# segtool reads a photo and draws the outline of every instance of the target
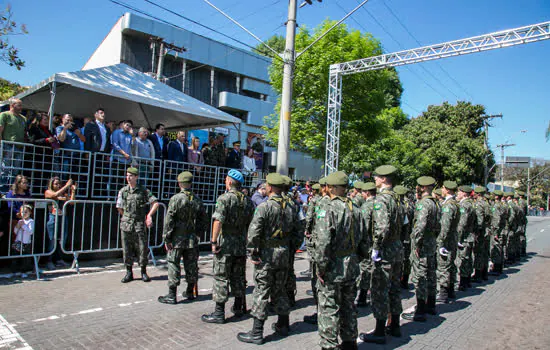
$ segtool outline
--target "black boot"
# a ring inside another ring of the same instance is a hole
[[[247,343],[252,343],[260,345],[264,342],[263,335],[263,330],[265,321],[254,318],[253,327],[251,331],[244,333],[245,332],[238,333],[237,338],[239,341]]]
[[[201,319],[203,322],[210,323],[214,323],[221,324],[225,323],[225,303],[216,303],[214,312],[210,314],[208,314],[202,315]]]
[[[402,289],[404,289],[408,290],[408,285],[409,275],[402,275],[402,276],[400,280],[400,284]]]
[[[344,350],[356,350],[358,349],[357,342],[355,341],[343,341],[339,348],[339,349]]]
[[[436,308],[436,296],[428,296],[426,306],[426,313],[433,315],[437,315]]]
[[[408,313],[403,313],[402,316],[404,319],[419,322],[426,322],[426,304],[424,300],[418,299],[417,298],[417,303],[415,311]]]
[[[458,290],[461,291],[466,291],[467,289],[466,277],[460,276],[459,285]]]
[[[195,299],[194,290],[194,284],[192,284],[188,283],[187,286],[185,293],[182,296],[188,300],[193,300]]]
[[[440,287],[440,290],[437,296],[436,301],[442,303],[447,303],[449,302],[448,298],[449,298],[448,288],[446,287]]]
[[[386,320],[384,319],[380,319],[382,320],[377,319],[376,322],[376,327],[373,333],[362,333],[358,336],[363,342],[381,344],[385,344],[386,342],[385,327]]]
[[[356,304],[357,307],[365,307],[368,305],[367,300],[367,290],[361,289],[360,289]]]
[[[289,332],[289,315],[278,315],[278,320],[277,322],[272,324],[272,330],[274,331],[278,334],[282,336],[288,336]]]
[[[318,315],[319,314],[315,313],[311,315],[305,315],[303,319],[305,323],[312,324],[313,324],[317,325],[318,321]]]
[[[481,274],[482,276],[481,270],[477,269],[476,269],[474,273],[473,277],[471,277],[471,282],[476,283],[481,283],[482,279],[481,278]]]
[[[482,269],[481,273],[481,277],[483,281],[487,281],[488,279],[488,267],[484,267],[484,269]]]
[[[149,276],[147,274],[146,268],[147,267],[143,266],[141,268],[141,276],[143,282],[150,282],[151,280]]]
[[[236,296],[234,299],[234,303],[232,307],[231,306],[231,311],[233,312],[236,317],[242,317],[244,313],[243,308],[243,298],[246,296],[238,297]]]
[[[391,317],[390,323],[387,329],[388,330],[388,334],[392,336],[393,337],[400,337],[402,336],[400,328],[400,315],[398,314],[392,314]]]
[[[492,272],[491,270],[489,273],[489,275],[494,276],[498,276],[500,275],[499,266],[502,264],[493,264]]]
[[[465,283],[466,281],[466,287],[468,288],[472,288],[471,276],[467,277]]]
[[[294,307],[296,305],[295,296],[295,292],[297,291],[288,291],[288,295],[289,303],[290,307]]]
[[[448,289],[448,298],[451,299],[456,299],[455,286],[455,284],[453,283],[451,283]]]
[[[176,295],[177,291],[177,287],[169,287],[169,292],[167,295],[158,297],[158,301],[161,303],[170,304],[177,304],[177,297]]]
[[[129,268],[127,265],[126,270],[127,268],[127,272],[126,274],[121,281],[121,283],[127,283],[133,281],[134,278],[133,277],[132,267],[130,266]]]

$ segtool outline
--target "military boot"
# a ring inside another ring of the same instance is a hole
[[[417,300],[416,310],[408,313],[404,313],[401,315],[404,319],[419,322],[425,322],[427,321],[426,316],[426,305],[424,300],[418,299]]]
[[[237,338],[239,341],[247,343],[253,343],[259,345],[263,344],[264,339],[263,336],[264,320],[260,320],[254,317],[253,326],[252,330],[246,333],[242,332],[238,333]]]
[[[214,312],[210,314],[205,314],[201,316],[201,320],[204,322],[209,323],[214,323],[221,324],[225,323],[225,303],[216,303]]]
[[[482,279],[481,274],[482,276],[482,274],[481,270],[477,269],[476,269],[474,273],[473,277],[471,277],[471,282],[476,283],[481,283]]]
[[[368,305],[367,300],[367,290],[361,289],[360,289],[356,304],[357,307],[365,307]]]
[[[177,297],[176,295],[177,291],[177,287],[173,286],[175,287],[169,287],[169,292],[167,295],[158,297],[158,301],[161,303],[170,304],[177,304]]]
[[[278,334],[285,337],[288,336],[289,332],[289,315],[278,315],[278,321],[272,324],[272,330],[276,332]]]
[[[294,307],[296,304],[295,296],[296,292],[296,291],[292,290],[294,291],[289,291],[287,292],[288,296],[289,304],[290,307]]]
[[[410,275],[402,275],[402,276],[400,280],[400,284],[402,289],[404,289],[408,290],[409,286],[408,284],[409,276]]]
[[[433,315],[437,315],[436,308],[436,296],[428,296],[426,306],[426,313]]]
[[[129,268],[127,265],[126,270],[127,268],[127,272],[126,274],[121,281],[121,283],[127,283],[133,281],[134,278],[133,277],[132,267],[130,266]]]
[[[488,274],[492,276],[499,276],[500,274],[499,269],[499,265],[501,264],[493,264],[493,268],[492,269]]]
[[[455,284],[453,283],[451,283],[448,289],[448,295],[449,299],[456,299],[455,286]]]
[[[363,342],[380,344],[384,344],[386,343],[386,339],[385,328],[386,320],[384,319],[380,319],[382,320],[377,319],[376,322],[376,327],[373,333],[362,333],[358,336]]]
[[[311,315],[305,315],[303,318],[304,322],[309,324],[313,324],[317,325],[318,321],[318,315],[319,314],[315,313]]]
[[[466,287],[468,288],[472,288],[472,284],[471,277],[470,275],[468,278],[467,276],[465,283],[466,281]]]
[[[461,291],[466,291],[467,289],[466,277],[461,276],[459,281],[459,285],[458,290]]]
[[[142,266],[141,269],[141,276],[143,282],[150,282],[151,280],[149,276],[147,275],[146,266]]]
[[[340,344],[339,349],[344,350],[356,350],[358,349],[357,342],[355,341],[343,341],[341,345]]]
[[[447,303],[449,302],[448,297],[449,299],[449,291],[448,293],[449,288],[445,287],[441,287],[436,299],[437,302],[443,303]]]
[[[387,333],[393,337],[400,337],[402,336],[400,328],[400,315],[398,314],[392,314],[389,326],[387,328]]]
[[[242,317],[244,313],[243,308],[243,298],[245,298],[245,296],[239,297],[236,296],[234,299],[234,303],[232,307],[231,306],[231,311],[233,312],[236,317]]]
[[[187,286],[185,293],[182,294],[182,296],[188,300],[193,300],[195,299],[194,290],[194,284],[188,283]]]

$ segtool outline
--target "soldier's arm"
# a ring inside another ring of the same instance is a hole
[[[464,242],[465,237],[464,237],[466,232],[465,232],[468,219],[468,213],[466,209],[462,207],[459,206],[459,216],[460,214],[459,222],[457,228],[458,238],[458,242],[460,243]]]
[[[212,226],[212,233],[211,242],[217,242],[218,236],[221,231],[222,226],[225,221],[227,209],[226,201],[224,196],[220,196],[216,202],[215,210],[212,216],[213,221]]]
[[[159,205],[157,198],[148,190],[146,190],[149,204],[151,205],[151,208],[147,216],[151,217],[155,214],[158,209]]]
[[[317,203],[315,202],[317,201],[310,201],[306,214],[305,225],[305,230],[306,234],[311,234],[314,222],[314,217]]]
[[[386,203],[380,200],[376,199],[374,204],[373,211],[373,250],[380,251],[383,241],[390,235],[390,217],[389,209],[386,204]]]
[[[259,252],[261,241],[261,236],[264,229],[266,223],[265,221],[266,205],[264,205],[265,202],[256,208],[255,212],[247,232],[247,247],[251,252],[253,254]]]
[[[164,221],[163,239],[166,244],[171,244],[173,237],[173,233],[175,226],[175,221],[174,219],[179,207],[179,202],[173,198],[171,198],[168,207],[166,215]]]
[[[446,247],[447,242],[450,233],[451,225],[451,216],[452,214],[449,207],[446,206],[442,208],[442,209],[440,225],[440,230],[439,234],[437,238],[438,248],[440,248],[445,247],[447,249],[451,247]]]
[[[199,210],[197,215],[196,224],[196,228],[197,234],[201,234],[207,231],[207,228],[209,224],[209,220],[205,207],[202,202],[201,200],[199,203]]]
[[[358,223],[359,230],[360,236],[359,234],[360,239],[357,246],[357,255],[364,259],[369,257],[368,251],[369,243],[368,245],[369,240],[368,235],[369,230],[368,230],[367,226],[370,221],[372,221],[367,218],[365,218],[366,214],[364,214],[362,209],[357,212],[355,219]],[[364,203],[362,207],[363,208],[367,203]]]
[[[333,236],[333,230],[332,215],[329,205],[325,205],[317,211],[315,231],[316,232],[315,251],[315,260],[319,276],[324,276],[329,262],[331,258],[331,240]]]
[[[122,190],[120,190],[117,197],[116,206],[118,213],[122,216],[124,212],[123,207],[123,203]]]
[[[414,240],[416,248],[422,249],[424,234],[426,230],[428,221],[429,212],[428,203],[422,201],[417,204],[415,216],[415,220],[411,236],[411,240]]]

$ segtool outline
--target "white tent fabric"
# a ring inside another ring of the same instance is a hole
[[[166,85],[124,64],[119,64],[95,69],[56,74],[16,96],[23,101],[23,108],[45,111],[50,111],[51,94],[55,90],[54,109],[54,114],[60,114],[69,113],[78,117],[92,116],[97,108],[104,108],[107,120],[117,121],[131,119],[135,126],[144,126],[153,127],[158,123],[164,123],[166,128],[197,129],[237,123],[241,120]],[[56,84],[52,91],[52,83]]]

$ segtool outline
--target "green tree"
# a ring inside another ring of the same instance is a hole
[[[294,72],[293,98],[291,128],[291,148],[312,154],[314,158],[323,159],[325,155],[325,145],[329,67],[331,64],[363,58],[382,54],[382,49],[379,41],[373,38],[371,34],[348,30],[344,24],[338,26],[297,59]],[[343,77],[343,93],[341,118],[340,155],[345,155],[352,151],[358,144],[370,143],[380,138],[380,134],[387,133],[390,129],[383,121],[390,116],[402,115],[404,119],[395,123],[400,124],[406,119],[399,108],[401,95],[403,90],[395,69],[387,69]],[[312,31],[301,27],[296,37],[296,52],[301,51],[334,24],[334,21],[327,20]],[[282,92],[283,64],[280,60],[274,60],[269,70],[272,86],[279,94]],[[275,113],[267,118],[266,124],[267,138],[273,143],[277,143],[279,122],[280,99]]]
[[[0,78],[0,101],[4,101],[26,90],[24,87],[16,83],[11,82],[7,80]]]
[[[28,33],[25,24],[17,24],[13,19],[13,14],[9,3],[4,11],[0,12],[0,60],[9,65],[14,67],[19,71],[26,64],[19,56],[19,49],[10,43],[9,38],[10,36],[26,34]]]
[[[285,48],[285,37],[278,35],[274,35],[265,42],[269,47],[273,49],[277,52],[280,53],[284,52]],[[255,53],[270,57],[273,57],[274,53],[270,50],[263,44],[259,44],[253,51]]]

